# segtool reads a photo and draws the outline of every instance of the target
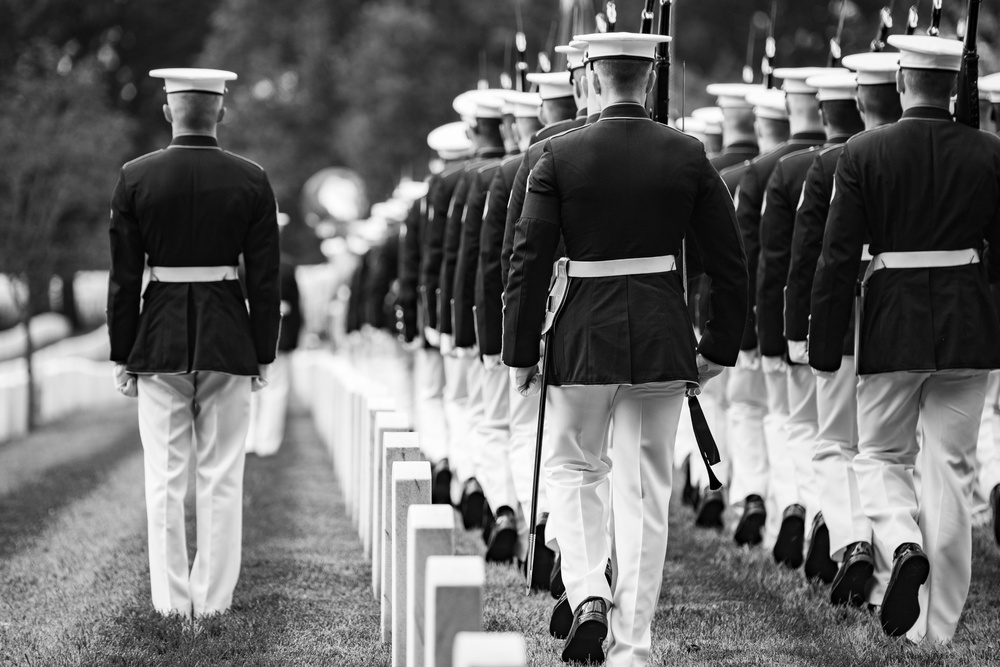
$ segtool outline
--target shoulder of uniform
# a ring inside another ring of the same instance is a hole
[[[159,155],[164,153],[164,149],[161,149],[145,154],[125,163],[122,168],[123,170],[131,168],[148,159]]]
[[[563,139],[589,127],[584,125],[585,126],[577,126],[568,128],[549,137],[545,140],[541,142],[537,142],[541,145],[544,145],[545,141],[551,141],[559,139]]]
[[[259,164],[252,160],[241,155],[234,153],[230,151],[226,150],[225,154],[249,164],[255,167],[261,171],[265,171],[263,167]]]
[[[818,155],[822,147],[823,146],[812,146],[808,148],[781,156],[778,160],[778,167],[786,163],[793,163],[807,159],[814,159],[816,155]]]
[[[865,130],[854,135],[845,142],[844,147],[856,147],[867,143],[876,139],[892,128],[898,127],[896,123],[892,123],[874,128]]]
[[[723,169],[719,172],[721,176],[729,175],[741,170],[746,170],[750,165],[752,161],[751,159],[747,159],[737,164],[727,167]]]
[[[523,161],[525,153],[515,153],[517,154],[510,155],[503,158],[500,165],[502,169],[503,168],[515,163],[519,165]]]
[[[822,148],[821,148],[818,154],[819,157],[825,157],[831,155],[829,154],[838,153],[842,151],[845,144],[838,144]]]

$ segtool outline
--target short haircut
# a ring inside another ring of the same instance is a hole
[[[210,131],[217,125],[219,111],[222,105],[222,96],[217,94],[197,92],[180,92],[167,95],[167,101],[175,123],[187,129],[198,131]]]
[[[477,118],[474,133],[481,138],[482,146],[495,147],[502,147],[504,144],[503,137],[501,133],[501,119],[495,119]]]
[[[865,115],[883,122],[896,122],[902,115],[902,108],[899,94],[894,83],[872,85],[862,85],[858,87],[858,98],[861,109]]]
[[[724,125],[727,129],[746,135],[754,135],[754,123],[755,117],[751,108],[747,107],[745,108],[733,108],[723,109]]]
[[[645,88],[649,74],[651,70],[652,61],[628,58],[621,59],[604,59],[594,62],[593,66],[600,80],[602,86],[614,90],[620,97],[631,97],[645,99]]]
[[[852,135],[864,130],[864,125],[855,100],[829,100],[821,102],[821,107],[826,123],[834,133],[847,133]]]
[[[957,72],[940,70],[902,68],[903,78],[907,89],[933,99],[946,99],[951,97],[957,87]]]
[[[574,97],[570,96],[555,98],[545,100],[541,103],[549,123],[575,118],[577,111],[577,105]]]

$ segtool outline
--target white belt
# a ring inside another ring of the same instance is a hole
[[[194,282],[212,282],[226,280],[238,280],[238,267],[232,266],[174,267],[165,267],[159,266],[150,268],[150,279],[154,281],[179,283]]]
[[[870,248],[869,244],[864,244],[862,250],[862,258],[861,256],[862,261],[870,261],[874,258],[870,253]]]
[[[965,249],[961,250],[939,251],[899,252],[885,252],[874,256],[868,270],[869,274],[882,269],[906,269],[951,267],[979,263],[980,261],[978,251],[974,249]]]
[[[619,276],[642,274],[661,273],[676,270],[676,261],[673,255],[600,261],[569,261],[567,269],[569,277],[589,278]]]

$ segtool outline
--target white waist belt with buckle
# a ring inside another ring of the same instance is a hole
[[[980,259],[978,251],[974,249],[964,249],[960,250],[938,251],[898,252],[884,252],[874,256],[868,268],[866,277],[881,269],[907,269],[951,267],[979,263]]]
[[[587,278],[621,276],[643,274],[661,273],[677,270],[676,260],[673,255],[600,261],[569,261],[567,269],[569,277]]]
[[[212,282],[238,279],[238,268],[234,266],[173,267],[165,267],[159,266],[150,268],[150,279],[154,281],[179,283],[192,282]]]

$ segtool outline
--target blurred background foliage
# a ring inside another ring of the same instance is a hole
[[[299,261],[321,261],[315,237],[300,215],[300,192],[307,178],[325,166],[351,167],[364,178],[371,202],[387,197],[401,177],[423,178],[430,155],[424,139],[433,127],[455,119],[450,100],[484,78],[497,87],[502,70],[511,69],[516,8],[522,16],[532,70],[538,66],[538,52],[551,52],[561,15],[575,2],[589,18],[604,6],[587,0],[0,0],[0,274],[51,276],[107,266],[106,208],[121,163],[169,143],[169,127],[162,117],[162,82],[147,75],[155,67],[203,66],[230,69],[240,74],[226,99],[230,114],[220,132],[221,144],[266,166],[282,210],[292,216],[284,244]],[[674,0],[675,28],[672,115],[711,103],[703,91],[710,81],[739,81],[749,50],[754,68],[759,68],[773,0]],[[878,11],[889,0],[778,0],[775,27],[779,66],[823,65],[842,10],[845,16],[843,53],[866,50],[877,28]],[[985,2],[980,27],[982,72],[996,71],[997,5]],[[618,30],[638,30],[642,0],[618,0]],[[965,0],[945,0],[942,35],[952,37],[965,10]],[[894,32],[901,32],[910,3],[893,2]],[[918,0],[922,32],[929,22],[931,0]],[[35,312],[45,309],[45,299],[33,298]]]

